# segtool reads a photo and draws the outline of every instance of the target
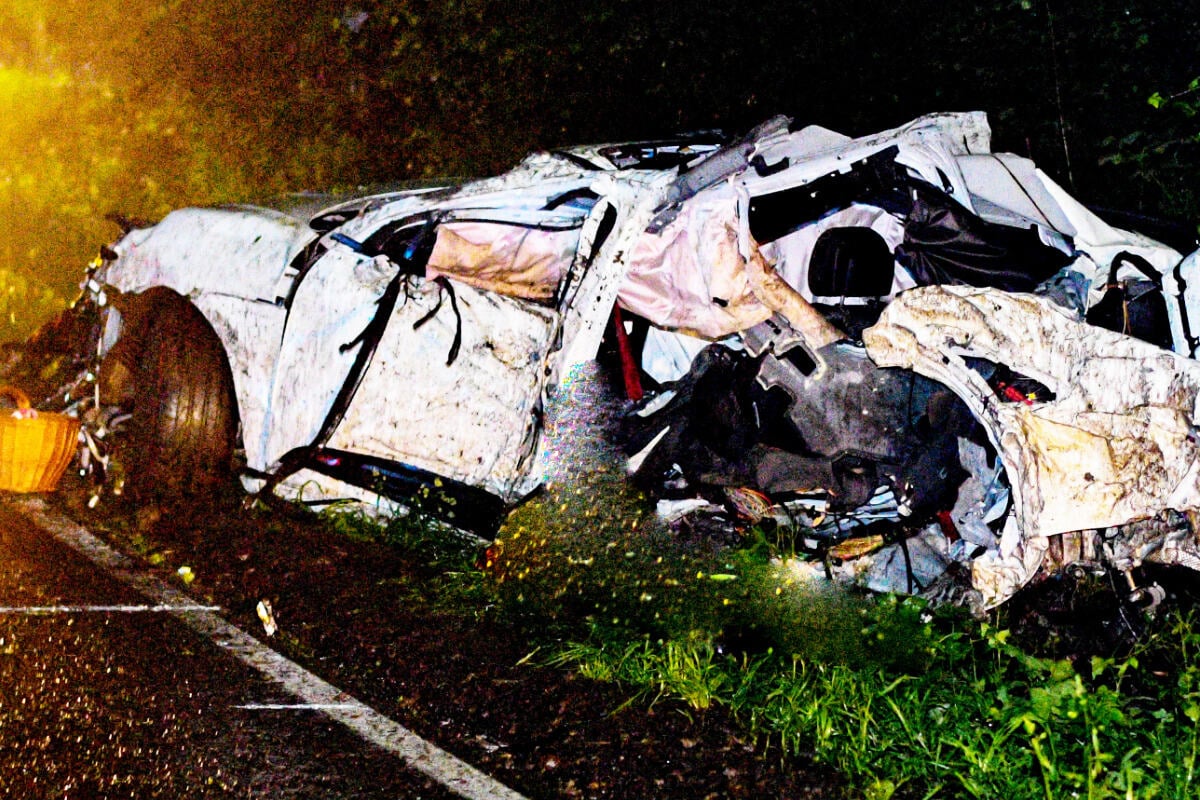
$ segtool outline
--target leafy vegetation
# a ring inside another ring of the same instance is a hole
[[[924,621],[917,639],[885,639],[891,647],[923,649],[926,662],[921,670],[900,670],[875,662],[831,664],[801,653],[722,654],[703,638],[617,643],[599,636],[564,647],[555,660],[591,678],[619,681],[641,696],[677,698],[696,711],[718,703],[733,710],[755,734],[776,742],[789,752],[808,753],[843,770],[867,798],[887,798],[904,786],[903,796],[1039,798],[1195,797],[1197,757],[1200,736],[1196,652],[1200,641],[1190,616],[1174,616],[1135,652],[1118,659],[1095,657],[1081,670],[1069,661],[1033,657],[1010,642],[1009,631],[984,623],[934,618],[910,600],[890,600],[871,610],[862,633],[872,636],[878,623],[893,624],[892,616],[917,614]],[[1143,667],[1148,651],[1171,656],[1174,670],[1163,675]]]
[[[1037,654],[1018,646],[1002,611],[981,622],[955,609],[931,609],[913,598],[871,598],[833,589],[759,548],[712,552],[676,546],[652,529],[640,498],[629,492],[612,502],[602,501],[591,476],[581,486],[563,487],[513,516],[481,570],[455,566],[440,586],[449,607],[476,614],[483,604],[509,621],[527,622],[536,661],[574,670],[584,677],[625,686],[631,702],[666,704],[692,716],[719,705],[731,711],[752,735],[794,754],[809,754],[843,772],[862,797],[878,800],[894,797],[1059,798],[1194,797],[1200,780],[1200,636],[1192,613],[1181,610],[1147,622],[1147,633],[1130,652],[1066,659]],[[388,534],[396,545],[426,553],[434,537]]]
[[[931,110],[979,108],[989,112],[999,148],[1030,156],[1087,202],[1191,221],[1200,213],[1193,177],[1200,162],[1193,64],[1183,57],[1200,37],[1200,18],[1185,0],[999,0],[952,8],[926,0],[883,5],[865,0],[823,0],[792,6],[754,0],[733,5],[611,0],[591,4],[462,2],[233,0],[189,3],[15,0],[0,14],[0,217],[0,278],[28,281],[43,303],[0,309],[0,338],[22,337],[71,296],[89,257],[118,231],[105,214],[154,220],[176,206],[269,198],[291,191],[328,191],[437,175],[478,175],[502,170],[529,150],[569,142],[644,138],[714,126],[740,132],[778,112],[856,134],[887,127]]]

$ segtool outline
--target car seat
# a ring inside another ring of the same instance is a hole
[[[855,340],[859,340],[863,330],[876,322],[884,305],[884,299],[891,294],[895,269],[894,257],[884,238],[870,227],[831,227],[820,234],[813,246],[808,273],[808,282],[814,307],[828,319]]]

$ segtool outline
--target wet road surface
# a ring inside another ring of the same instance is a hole
[[[241,663],[130,588],[114,580],[20,516],[0,506],[0,742],[0,797],[41,798],[169,797],[448,798],[458,795],[406,766],[401,759],[367,743],[317,710],[305,707],[276,684]]]

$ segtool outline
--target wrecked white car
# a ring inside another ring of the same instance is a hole
[[[625,430],[630,472],[676,525],[773,526],[792,529],[799,547],[827,560],[860,559],[867,581],[884,588],[931,592],[950,564],[966,567],[980,607],[996,606],[1036,575],[1076,564],[1130,570],[1148,559],[1200,568],[1195,515],[1200,506],[1195,310],[1200,299],[1200,259],[1102,221],[1024,158],[993,152],[983,113],[929,115],[893,130],[857,139],[776,117],[738,140],[708,136],[537,153],[506,174],[469,183],[370,196],[308,215],[254,207],[179,210],[153,226],[135,227],[104,252],[85,288],[102,313],[95,389],[72,395],[87,424],[92,459],[159,487],[218,473],[243,451],[247,488],[320,502],[352,498],[376,504],[426,494],[424,508],[463,528],[485,531],[543,481],[543,410],[547,397],[607,340],[619,358],[630,408]],[[110,431],[128,413],[126,446]],[[109,456],[96,445],[106,435],[118,445]]]

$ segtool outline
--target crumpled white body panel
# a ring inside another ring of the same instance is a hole
[[[109,284],[125,292],[136,292],[155,286],[167,286],[188,297],[208,292],[224,293],[246,298],[275,301],[278,284],[295,255],[315,235],[303,221],[267,209],[253,208],[212,209],[188,208],[173,212],[152,227],[132,231],[116,245],[121,257],[119,269],[110,269],[105,277]]]
[[[905,292],[885,310],[878,324],[863,333],[868,353],[879,365],[911,368],[956,390],[983,424],[1006,467],[1013,494],[1013,511],[998,553],[1020,585],[1037,569],[1047,536],[1080,530],[1118,526],[1172,509],[1182,511],[1200,509],[1200,450],[1195,437],[1200,364],[1140,341],[1081,323],[1043,297],[974,288],[936,285]],[[964,357],[983,358],[1039,380],[1056,394],[1055,400],[1028,404],[1000,401],[982,377],[963,362]],[[1002,582],[991,593],[1006,596],[1015,588]]]
[[[399,461],[472,485],[482,487],[512,503],[534,488],[526,482],[540,436],[541,387],[555,316],[553,311],[519,300],[457,284],[456,289],[457,315],[443,289],[434,281],[424,281],[395,311],[373,361],[343,421],[328,443],[333,448]],[[461,348],[452,363],[447,363],[457,330],[461,330]],[[438,312],[416,331],[412,326],[440,304]]]
[[[262,346],[262,342],[278,342],[282,337],[285,318],[285,309],[274,304],[246,300],[228,295],[207,293],[195,298],[195,304],[210,322],[225,348],[231,369],[248,465],[253,469],[266,470],[272,461],[267,454],[264,432],[268,430],[270,396],[268,391],[276,365],[276,351]]]

